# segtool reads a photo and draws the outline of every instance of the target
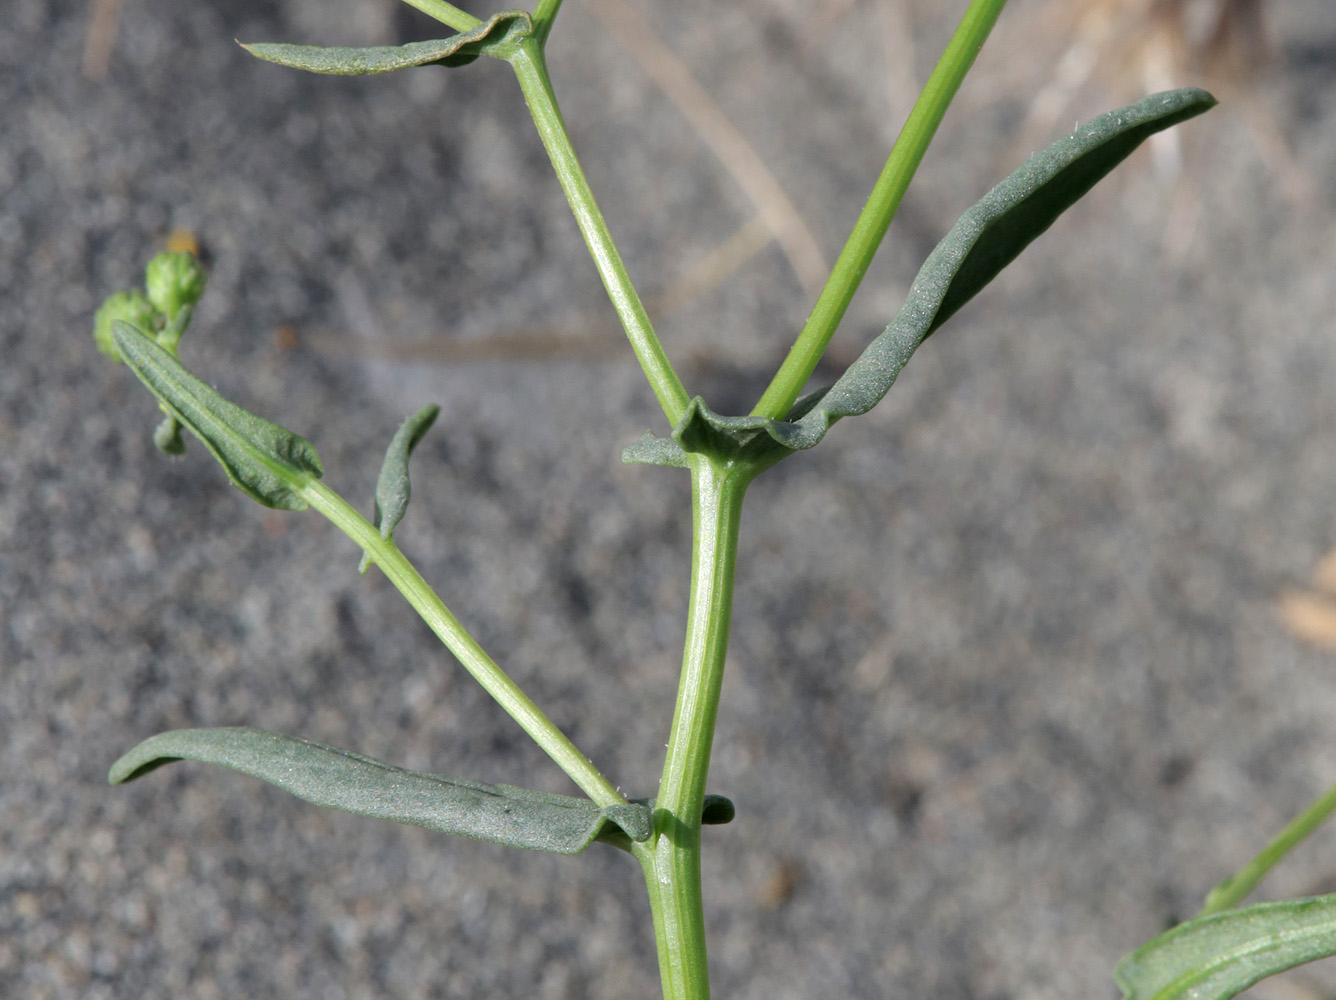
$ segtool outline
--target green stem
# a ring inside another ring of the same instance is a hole
[[[510,58],[536,126],[611,301],[616,310],[637,357],[671,425],[675,425],[684,414],[690,399],[662,348],[645,309],[633,285],[583,173],[557,105],[545,65],[541,44],[530,36]]]
[[[443,0],[404,0],[404,2],[452,28],[463,33],[479,26],[483,21]]]
[[[1293,820],[1255,857],[1237,873],[1218,884],[1208,895],[1198,917],[1202,917],[1233,908],[1240,904],[1270,870],[1291,850],[1307,837],[1336,810],[1336,786],[1324,794]]]
[[[299,490],[304,499],[363,549],[483,688],[596,804],[604,806],[627,802],[617,790],[503,670],[489,656],[449,610],[392,541],[382,538],[378,530],[332,489],[313,478]]]
[[[534,25],[536,37],[540,46],[545,46],[548,37],[563,0],[538,0],[531,14]]]
[[[756,472],[752,468],[718,463],[706,456],[693,454],[693,548],[692,579],[682,673],[662,778],[654,805],[654,836],[644,845],[635,845],[649,892],[665,1000],[708,1000],[709,989],[700,874],[700,821],[728,641],[741,509],[746,487]]]
[[[851,302],[946,111],[1007,0],[973,0],[915,104],[864,207],[805,324],[782,365],[751,413],[776,419],[784,418],[807,382]]]

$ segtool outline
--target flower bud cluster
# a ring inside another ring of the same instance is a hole
[[[112,323],[118,320],[129,323],[158,341],[161,346],[175,354],[177,345],[196,303],[203,294],[207,276],[202,264],[188,251],[173,251],[157,254],[146,267],[145,290],[133,289],[115,293],[106,299],[95,315],[93,336],[100,351],[118,363],[122,360],[111,336]]]

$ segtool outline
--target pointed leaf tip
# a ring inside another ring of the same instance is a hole
[[[113,785],[133,780],[167,763],[185,759],[220,765],[267,782],[319,806],[512,847],[566,855],[577,854],[605,834],[608,822],[615,823],[633,839],[649,837],[648,809],[628,805],[600,808],[588,799],[465,780],[396,767],[356,753],[298,738],[245,727],[169,731],[145,740],[115,762],[108,776]]]
[[[391,540],[395,528],[405,515],[411,496],[411,483],[408,469],[411,453],[432,425],[439,413],[439,406],[432,404],[423,407],[407,418],[397,430],[386,451],[378,479],[374,500],[373,523],[380,531],[382,538]],[[364,574],[371,561],[370,554],[364,554],[358,571]]]
[[[175,357],[129,323],[115,321],[112,325],[112,340],[126,363],[157,398],[169,415],[192,432],[220,462],[232,483],[261,504],[276,509],[304,510],[309,506],[298,491],[308,482],[324,475],[315,447],[305,438],[253,414],[225,399],[221,394],[188,371]],[[180,439],[168,429],[164,442]]]
[[[998,274],[1065,211],[1153,134],[1205,112],[1217,102],[1207,91],[1187,88],[1153,95],[1133,105],[1101,115],[1034,156],[966,212],[927,258],[897,316],[833,385],[800,401],[783,421],[759,416],[732,417],[716,414],[697,397],[667,441],[647,435],[623,451],[623,461],[665,465],[684,465],[686,452],[705,452],[765,466],[796,450],[810,449],[823,439],[830,426],[842,418],[866,413],[883,398],[919,345]]]

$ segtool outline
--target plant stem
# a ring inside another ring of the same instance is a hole
[[[645,309],[631,281],[579,163],[553,93],[540,43],[530,36],[510,58],[536,126],[608,294],[646,376],[670,424],[675,425],[685,412],[689,398],[660,344]]]
[[[1320,797],[1291,822],[1255,857],[1237,873],[1218,884],[1208,895],[1198,917],[1203,917],[1236,907],[1280,860],[1325,821],[1336,809],[1336,786]]]
[[[383,539],[378,530],[332,489],[315,479],[299,491],[306,501],[362,548],[483,688],[594,802],[601,806],[626,803],[626,799],[479,645],[433,591],[410,561],[402,554],[392,540]]]
[[[479,26],[483,21],[443,0],[404,0],[404,2],[452,28],[463,33]]]
[[[682,673],[662,778],[654,805],[654,836],[633,850],[641,862],[649,892],[665,1000],[708,1000],[709,988],[700,875],[700,830],[705,788],[728,642],[741,508],[747,485],[756,473],[753,468],[722,463],[702,454],[691,456],[693,495],[693,551],[691,588]]]
[[[535,35],[541,47],[545,45],[557,15],[562,4],[562,0],[538,0],[532,12],[532,18],[535,28]]]
[[[805,324],[779,370],[751,413],[782,420],[810,377],[853,298],[946,111],[1007,0],[972,0],[913,108],[864,207]]]

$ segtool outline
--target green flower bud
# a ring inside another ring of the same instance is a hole
[[[148,263],[146,271],[146,287],[148,299],[157,310],[166,316],[168,321],[174,319],[183,307],[194,305],[202,295],[206,281],[206,274],[200,262],[188,251],[159,253]]]
[[[124,320],[149,335],[153,335],[162,321],[162,317],[142,291],[132,290],[115,293],[106,299],[95,315],[94,338],[100,351],[118,363],[122,359],[111,336],[111,326],[115,320]]]

